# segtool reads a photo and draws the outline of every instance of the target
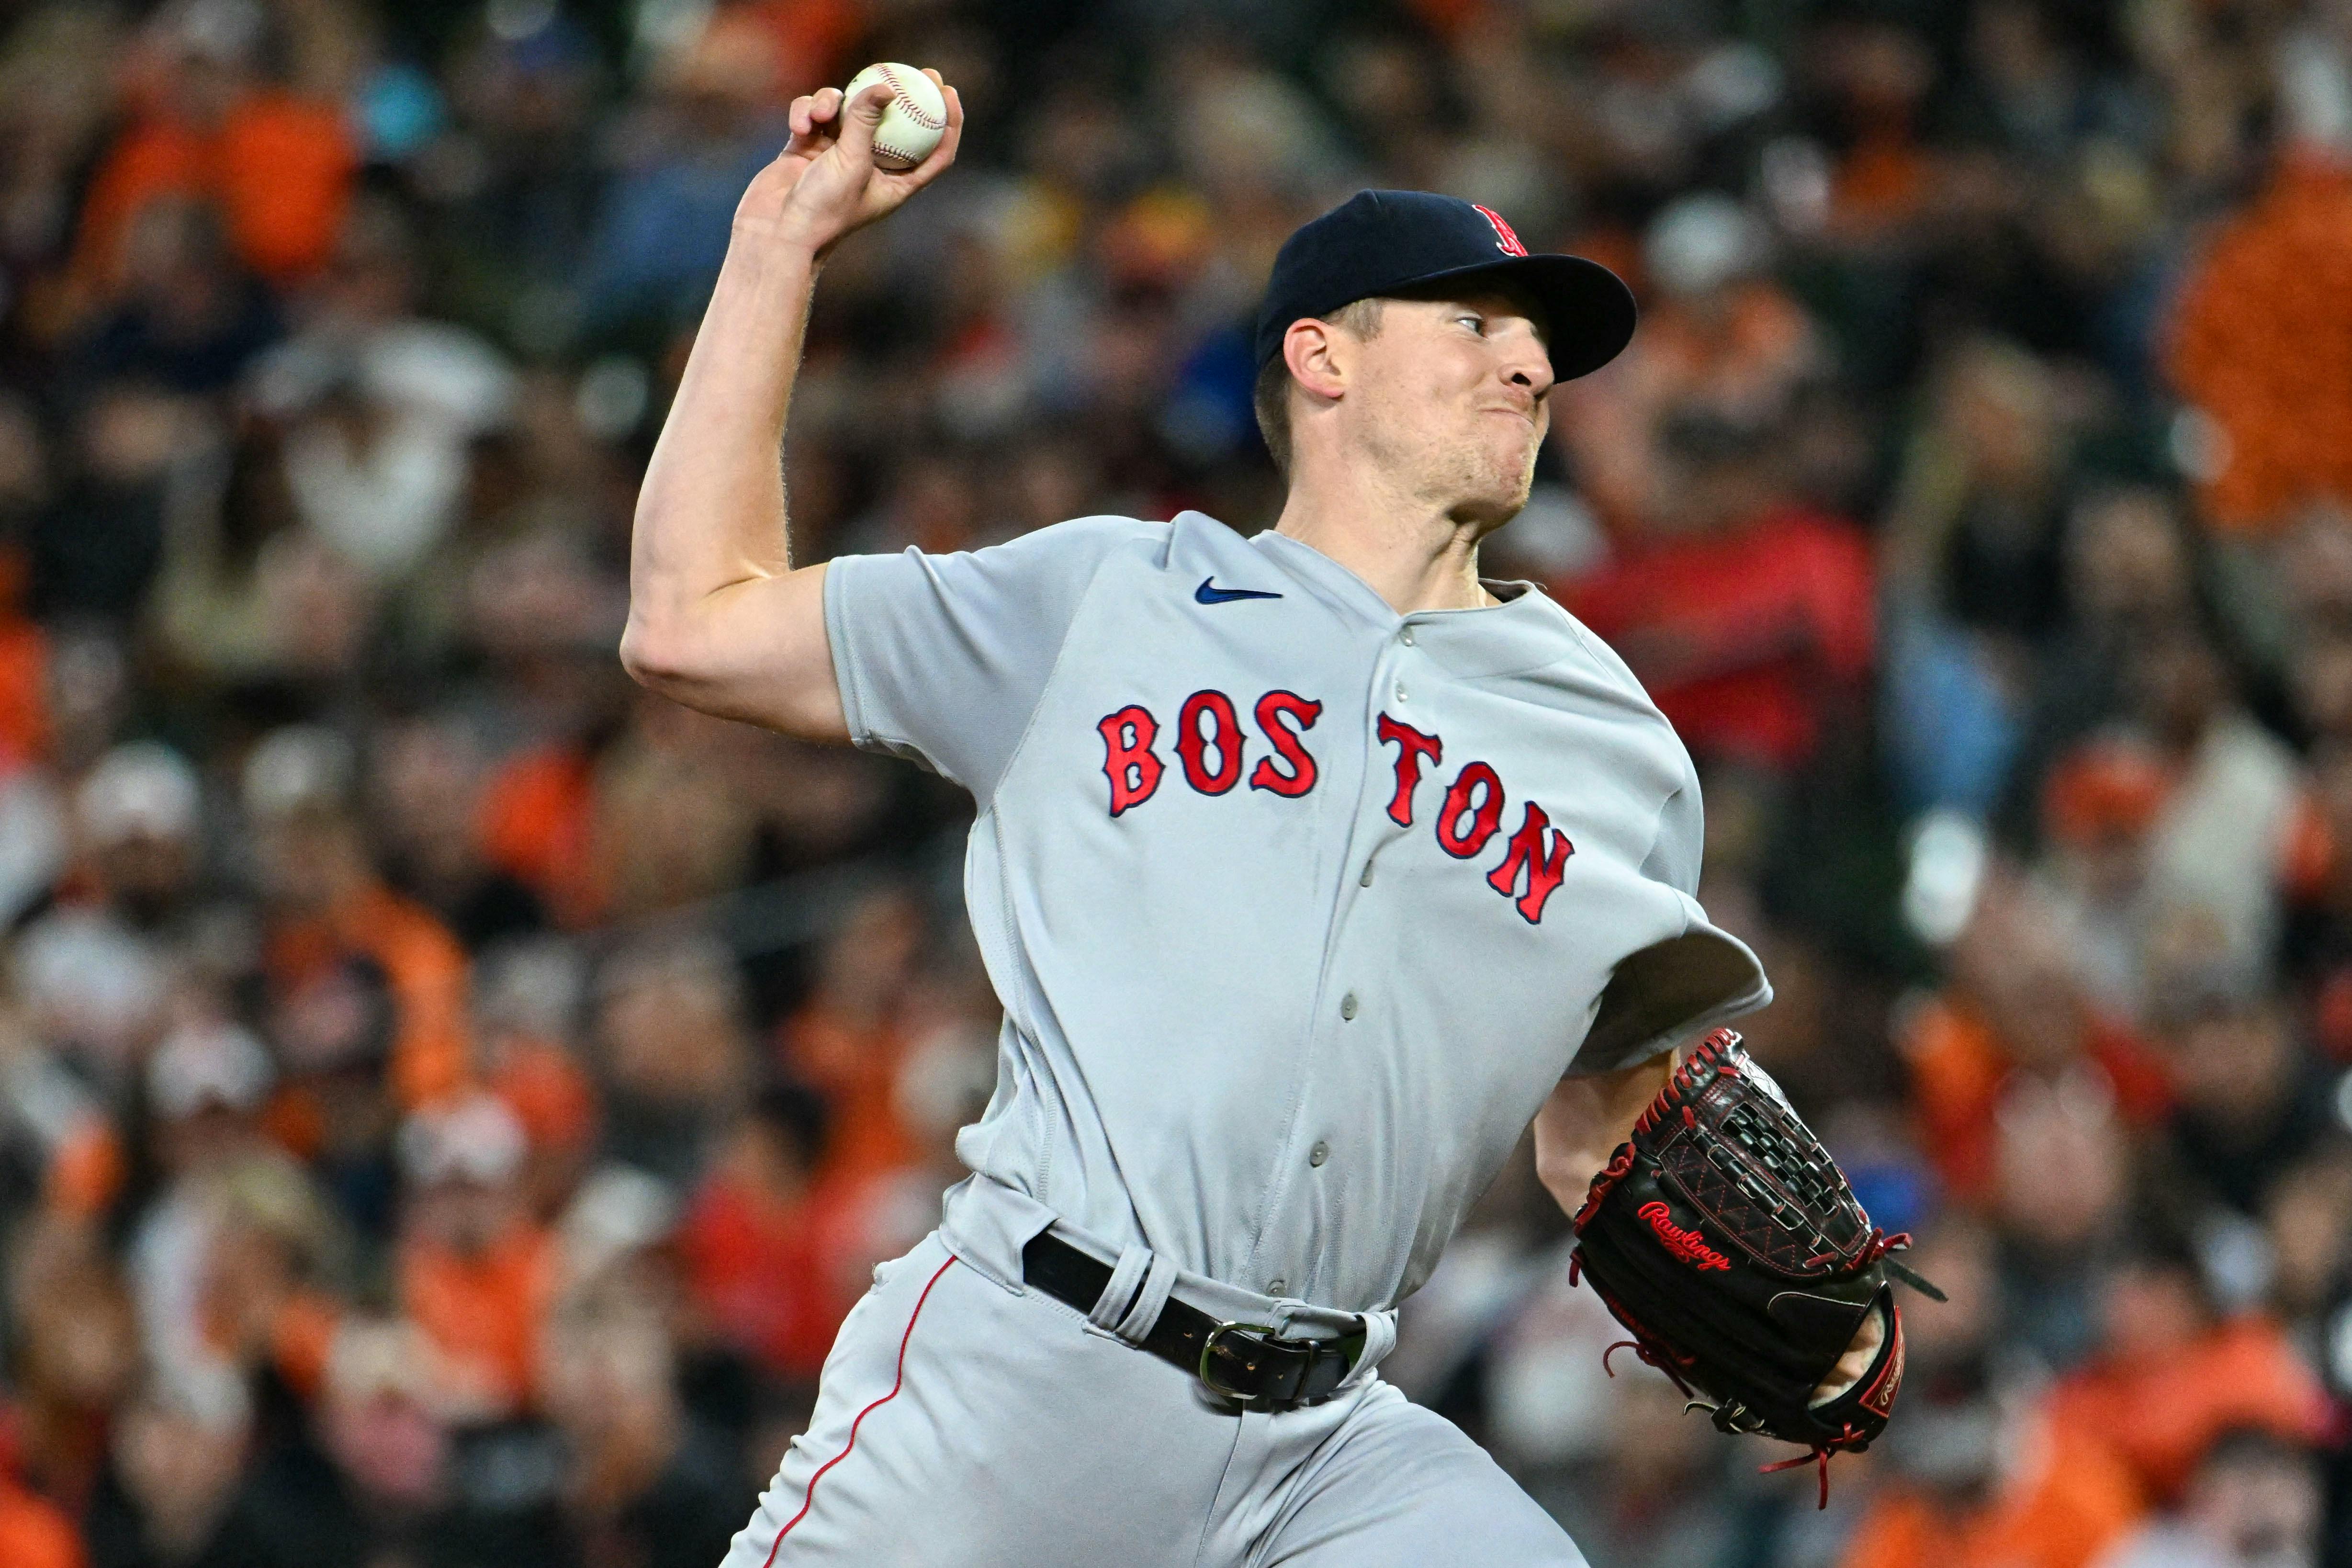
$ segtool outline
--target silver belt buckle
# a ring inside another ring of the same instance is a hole
[[[1211,1371],[1212,1358],[1221,1338],[1230,1332],[1244,1331],[1255,1334],[1269,1334],[1274,1331],[1268,1327],[1228,1321],[1218,1323],[1205,1338],[1196,1371],[1200,1381],[1214,1394],[1245,1408],[1255,1403],[1257,1396],[1244,1394],[1221,1382]],[[1245,1361],[1244,1365],[1252,1371],[1257,1370],[1257,1363]]]

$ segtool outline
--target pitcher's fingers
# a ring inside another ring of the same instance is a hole
[[[873,141],[887,108],[895,97],[895,90],[887,83],[877,83],[861,92],[854,102],[844,103],[840,119],[839,149],[856,164],[871,165]]]
[[[789,113],[788,121],[792,135],[791,151],[810,153],[821,151],[824,139],[837,133],[836,119],[841,94],[839,89],[829,87],[794,100]]]
[[[944,93],[948,109],[948,126],[940,142],[922,162],[903,176],[912,187],[919,188],[934,179],[954,162],[960,142],[963,121],[960,100],[953,88],[946,88]]]

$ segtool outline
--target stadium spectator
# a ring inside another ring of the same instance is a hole
[[[2252,1426],[2289,1443],[2315,1443],[2326,1435],[2330,1418],[2325,1391],[2274,1323],[2260,1314],[2226,1314],[2217,1306],[2198,1259],[2182,1248],[2158,1244],[2123,1260],[2105,1279],[2101,1305],[2102,1343],[2098,1356],[2060,1384],[2052,1397],[2054,1422],[2112,1445],[2150,1497],[2168,1503],[2179,1499],[2208,1447],[2235,1428]]]
[[[614,322],[637,315],[667,331],[685,324],[717,275],[736,204],[751,178],[780,145],[782,74],[776,34],[754,16],[738,11],[722,13],[660,63],[656,81],[659,95],[637,129],[645,141],[639,166],[627,171],[607,198],[602,222],[585,247],[584,307],[591,319]]]
[[[1962,1222],[1928,1236],[1916,1258],[1948,1291],[1948,1310],[1907,1315],[1914,1331],[1916,1383],[1904,1426],[1891,1428],[1874,1464],[1870,1496],[1838,1560],[1842,1568],[1916,1568],[1947,1562],[1981,1568],[2015,1563],[2039,1568],[2086,1568],[2132,1524],[2142,1506],[2130,1472],[2094,1429],[2060,1425],[2046,1405],[2006,1382],[2015,1374],[2000,1357],[2002,1298],[1989,1237]]]
[[[1771,457],[1779,426],[1693,405],[1670,412],[1660,433],[1659,481],[1647,537],[1631,542],[1622,557],[1569,588],[1566,598],[1576,613],[1625,657],[1699,761],[1738,763],[1785,777],[1811,762],[1828,727],[1855,722],[1874,647],[1873,572],[1867,544],[1853,526],[1791,503],[1781,491]]]
[[[772,1376],[813,1386],[850,1300],[838,1289],[826,1250],[839,1219],[830,1220],[815,1179],[825,1155],[827,1113],[824,1100],[804,1089],[779,1087],[761,1091],[733,1131],[686,1215],[677,1242],[686,1282],[697,1304],[721,1337],[759,1362]]]
[[[2101,1560],[2098,1568],[2307,1568],[2317,1563],[2323,1500],[2315,1469],[2307,1452],[2255,1428],[2228,1433],[2216,1440],[2202,1460],[2176,1516],[2149,1522]]]
[[[277,284],[299,280],[325,263],[350,194],[358,159],[336,107],[307,99],[269,79],[261,63],[276,17],[252,0],[185,0],[164,7],[150,23],[133,58],[140,75],[131,95],[135,117],[104,155],[92,179],[77,240],[77,271],[86,289],[101,297],[122,278],[126,237],[152,202],[164,196],[194,195],[218,204],[236,250],[247,265]]]
[[[115,1087],[163,1027],[183,943],[191,938],[200,864],[200,784],[185,760],[159,742],[128,742],[102,757],[75,792],[72,826],[77,853],[47,910],[25,926],[16,953],[20,998],[37,1013],[42,1036],[66,1050],[101,1083]]]
[[[163,1181],[138,1223],[127,1251],[126,1270],[138,1307],[150,1375],[169,1387],[186,1380],[207,1384],[237,1376],[211,1342],[205,1296],[215,1241],[224,1218],[222,1187],[237,1165],[270,1156],[257,1120],[273,1074],[261,1043],[233,1024],[184,1026],[160,1044],[148,1064],[146,1099],[152,1123],[152,1142]]]
[[[288,727],[267,736],[247,757],[243,778],[246,808],[256,827],[266,907],[263,963],[273,999],[304,1041],[280,1045],[295,1057],[360,1047],[366,1026],[349,1025],[330,992],[364,972],[379,977],[386,1006],[384,1093],[402,1107],[418,1107],[454,1092],[471,1074],[462,996],[467,970],[463,951],[440,921],[386,886],[374,865],[355,815],[355,759],[345,738],[320,727]],[[335,1038],[315,1038],[311,1028],[331,1031]]]
[[[1898,1023],[1897,1045],[1910,1075],[1911,1099],[1927,1152],[1948,1193],[1969,1202],[1985,1198],[1995,1178],[1998,1115],[2017,1075],[2056,1084],[2077,1073],[2096,1085],[2092,1094],[2116,1096],[2127,1121],[2145,1125],[2161,1116],[2169,1105],[2169,1088],[2146,1046],[2089,1005],[2083,989],[2074,936],[2055,900],[2001,868],[1988,879],[1972,916],[1950,949],[1948,984],[1939,994],[1920,1000]]]
[[[898,889],[886,889],[859,900],[822,956],[819,974],[807,1004],[780,1031],[780,1062],[789,1072],[826,1093],[837,1109],[823,1173],[829,1182],[853,1187],[912,1163],[917,1146],[897,1103],[898,1079],[908,1046],[901,1013],[908,981],[923,939],[920,910]]]
[[[662,1179],[677,1193],[690,1191],[709,1165],[752,1085],[753,1059],[742,1016],[743,998],[740,977],[714,941],[692,932],[646,935],[613,953],[598,971],[593,1035],[605,1089],[604,1148],[608,1156]]]
[[[521,1127],[499,1100],[481,1094],[411,1115],[400,1134],[404,1192],[398,1271],[400,1304],[435,1353],[447,1409],[463,1411],[480,1420],[502,1417],[533,1405],[540,1384],[542,1332],[557,1288],[557,1262],[551,1236],[527,1213],[519,1182],[526,1145]]]
[[[609,1290],[575,1303],[556,1317],[546,1335],[545,1372],[548,1403],[567,1444],[572,1469],[563,1490],[562,1519],[583,1563],[623,1562],[652,1568],[698,1568],[721,1559],[755,1495],[720,1435],[703,1426],[680,1404],[669,1342],[653,1302]]]

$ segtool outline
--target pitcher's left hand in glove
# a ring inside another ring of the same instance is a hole
[[[1680,1067],[1593,1183],[1573,1223],[1580,1240],[1577,1268],[1631,1334],[1636,1355],[1664,1372],[1725,1432],[1761,1435],[1810,1447],[1813,1453],[1765,1469],[1819,1461],[1825,1507],[1829,1455],[1864,1448],[1887,1425],[1904,1370],[1903,1331],[1889,1274],[1940,1298],[1941,1294],[1885,1256],[1909,1241],[1874,1229],[1835,1163],[1728,1028],[1712,1033]]]

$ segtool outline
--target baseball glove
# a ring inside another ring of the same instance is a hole
[[[1831,1454],[1864,1448],[1887,1425],[1904,1370],[1904,1337],[1890,1276],[1941,1299],[1933,1288],[1886,1257],[1909,1242],[1874,1228],[1834,1162],[1729,1029],[1717,1029],[1683,1063],[1593,1183],[1573,1222],[1580,1244],[1570,1279],[1580,1272],[1633,1338],[1618,1345],[1664,1372],[1723,1432],[1760,1435],[1809,1447],[1812,1453],[1764,1468],[1767,1471],[1818,1462],[1823,1507]],[[1880,1333],[1877,1353],[1859,1379],[1833,1379],[1840,1360],[1874,1315]]]

